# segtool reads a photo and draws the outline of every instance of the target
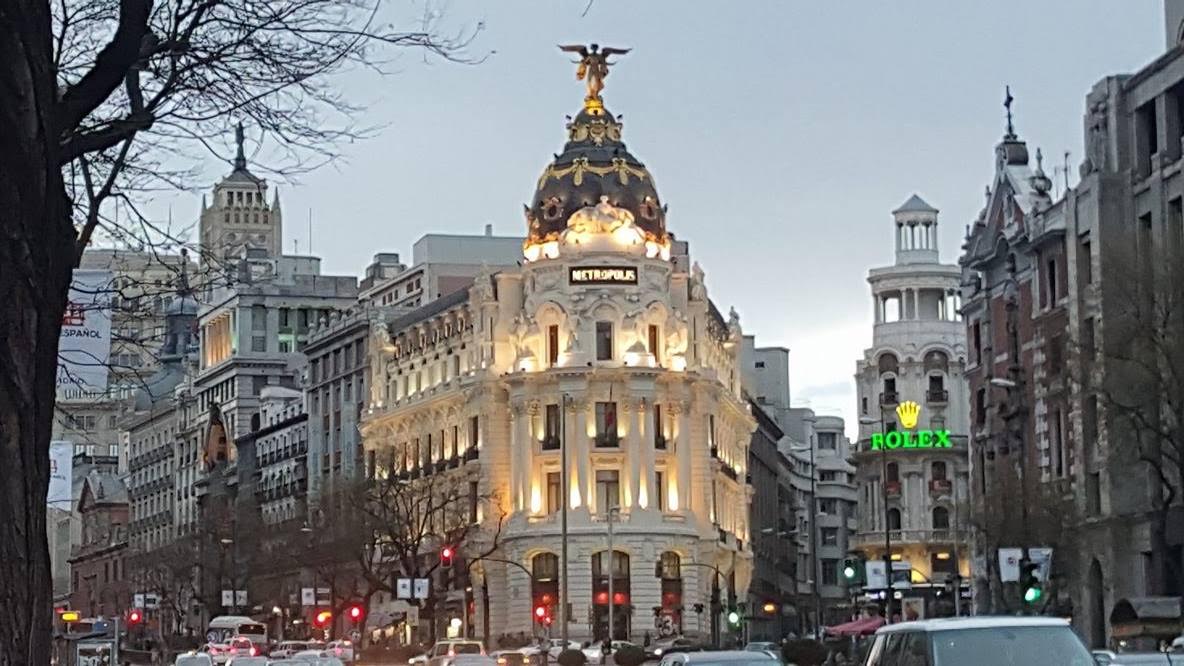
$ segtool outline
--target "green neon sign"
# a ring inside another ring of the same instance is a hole
[[[921,430],[914,433],[907,431],[897,431],[885,433],[872,433],[870,440],[872,450],[909,448],[953,448],[950,439],[950,430]]]

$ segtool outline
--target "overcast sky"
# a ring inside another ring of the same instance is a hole
[[[313,210],[312,252],[323,257],[325,273],[360,273],[378,250],[409,254],[412,241],[427,232],[478,233],[487,222],[500,234],[525,234],[522,203],[530,201],[538,175],[565,141],[564,116],[578,112],[584,91],[559,43],[589,43],[634,48],[611,73],[603,96],[609,109],[624,116],[624,141],[650,169],[669,212],[668,228],[685,240],[706,272],[710,294],[723,311],[734,305],[759,344],[790,347],[793,400],[821,412],[855,418],[853,367],[871,340],[871,301],[865,278],[869,268],[892,262],[891,211],[915,191],[940,210],[942,260],[955,262],[965,225],[978,213],[992,172],[992,149],[1002,134],[1004,84],[1012,86],[1017,131],[1032,147],[1043,147],[1050,176],[1069,150],[1074,175],[1082,155],[1082,109],[1089,87],[1107,75],[1134,71],[1163,52],[1161,0],[841,0],[692,1],[688,0],[596,0],[584,17],[585,0],[457,0],[442,6],[446,28],[485,24],[471,53],[493,52],[483,64],[468,67],[403,56],[393,77],[350,74],[345,89],[370,108],[364,120],[386,126],[379,137],[344,147],[346,160],[281,187],[286,251],[309,249],[306,219]],[[197,196],[181,196],[171,202],[178,219],[196,219]],[[211,161],[210,183],[228,169]]]

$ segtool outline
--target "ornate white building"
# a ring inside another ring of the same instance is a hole
[[[393,460],[396,472],[414,476],[433,473],[468,474],[473,487],[472,516],[489,527],[503,520],[497,557],[523,567],[488,561],[473,564],[474,603],[467,624],[474,636],[532,632],[532,609],[542,604],[553,609],[552,636],[560,634],[561,511],[567,503],[570,637],[581,640],[604,635],[608,622],[608,509],[617,507],[612,575],[617,636],[639,638],[662,631],[709,632],[712,578],[717,577],[723,600],[744,599],[752,568],[749,526],[748,442],[756,423],[742,397],[739,362],[741,331],[735,311],[726,320],[708,298],[703,272],[666,231],[665,215],[649,172],[621,143],[621,122],[593,95],[568,126],[568,143],[538,180],[533,203],[526,211],[528,230],[521,268],[482,272],[470,289],[440,299],[394,321],[373,336],[371,400],[362,427],[364,448],[378,461]]]
[[[895,265],[871,269],[868,278],[875,304],[874,341],[857,363],[856,375],[860,420],[859,440],[854,455],[859,496],[859,530],[851,546],[870,560],[883,561],[888,540],[897,578],[908,577],[913,585],[891,604],[893,615],[902,614],[952,615],[955,607],[944,587],[953,576],[961,575],[961,587],[966,590],[970,556],[968,475],[969,393],[964,372],[966,360],[966,331],[959,314],[959,266],[939,263],[937,227],[938,211],[915,195],[893,213],[895,233]],[[897,408],[908,402],[920,407],[915,420],[902,418]],[[949,431],[948,443],[925,431]]]

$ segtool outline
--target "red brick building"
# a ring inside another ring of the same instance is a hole
[[[71,590],[70,605],[85,617],[112,617],[127,611],[131,605],[131,591],[125,564],[127,554],[129,507],[127,490],[119,477],[108,472],[94,471],[83,482],[78,507],[82,525],[81,542],[74,547],[70,561],[71,571]]]

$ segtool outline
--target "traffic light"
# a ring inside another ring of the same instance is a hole
[[[1038,572],[1040,565],[1037,563],[1025,558],[1021,562],[1020,568],[1021,572],[1020,580],[1023,593],[1023,601],[1028,604],[1036,604],[1043,598],[1043,586]]]
[[[842,573],[844,580],[847,585],[857,585],[863,583],[863,573],[865,565],[861,558],[855,557],[848,557],[843,561]]]
[[[314,625],[320,628],[325,628],[332,622],[332,612],[328,610],[321,610],[315,616],[314,621]]]
[[[729,610],[727,616],[727,620],[730,626],[734,628],[739,626],[741,619],[741,614],[734,608]]]
[[[547,606],[543,605],[539,605],[534,608],[534,617],[536,622],[543,625],[550,625],[552,622],[552,618]]]
[[[365,613],[361,605],[353,604],[347,610],[347,616],[352,623],[359,624],[364,617]]]
[[[141,611],[137,610],[131,610],[127,617],[128,625],[133,626],[140,624],[142,622],[143,618]]]
[[[444,545],[440,552],[440,567],[447,569],[452,567],[455,551],[451,545]]]

